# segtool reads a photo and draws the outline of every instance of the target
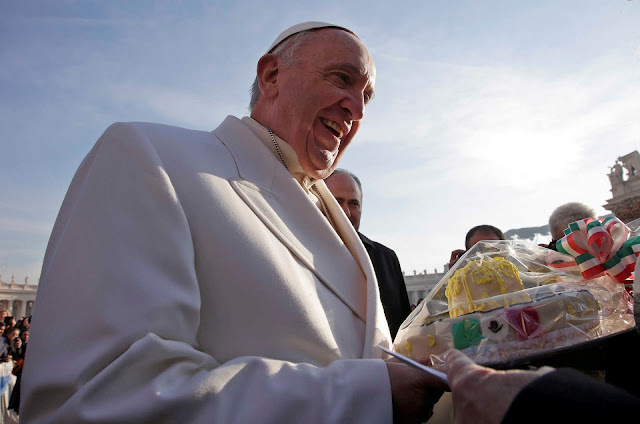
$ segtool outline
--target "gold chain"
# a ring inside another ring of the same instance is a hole
[[[325,214],[329,221],[331,226],[333,227],[336,232],[337,232],[337,228],[332,218],[329,210],[325,202],[323,197],[316,186],[315,187],[315,183],[312,187],[312,188],[320,200],[320,201],[325,212]]]
[[[271,129],[268,129],[268,132],[274,145],[279,156],[281,160],[281,161],[287,170],[288,172],[289,170],[289,169],[287,165],[279,148],[279,146]]]

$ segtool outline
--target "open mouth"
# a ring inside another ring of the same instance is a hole
[[[342,129],[339,124],[334,121],[329,120],[324,118],[321,118],[321,122],[337,137],[341,139],[344,134]]]

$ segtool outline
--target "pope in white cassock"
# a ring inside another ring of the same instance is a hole
[[[22,383],[21,422],[32,423],[215,423],[371,423],[418,422],[427,418],[441,391],[430,375],[384,357],[377,346],[391,344],[371,262],[356,233],[321,179],[332,173],[361,124],[366,105],[374,91],[375,65],[366,47],[352,31],[330,24],[311,22],[286,29],[258,61],[250,117],[228,117],[212,133],[149,123],[118,123],[109,127],[80,165],[61,207],[45,256]]]

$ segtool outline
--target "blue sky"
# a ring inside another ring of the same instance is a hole
[[[377,64],[376,98],[368,107],[362,128],[340,164],[359,175],[364,185],[362,232],[396,250],[405,272],[442,270],[451,250],[462,247],[466,230],[477,224],[492,224],[506,231],[513,228],[544,225],[553,208],[567,201],[584,201],[603,214],[608,212],[602,207],[611,196],[607,174],[617,158],[640,148],[640,0],[498,1],[426,1],[404,2],[360,1],[297,2],[117,1],[35,1],[24,2],[0,1],[0,251],[0,276],[36,282],[51,229],[75,169],[107,126],[116,121],[150,121],[212,131],[228,114],[247,115],[248,91],[255,74],[255,62],[281,30],[295,23],[311,20],[331,21],[355,30],[368,46]]]

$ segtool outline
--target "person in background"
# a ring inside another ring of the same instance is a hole
[[[380,296],[392,338],[394,338],[400,326],[411,311],[411,307],[399,260],[395,252],[382,244],[371,240],[359,231],[362,211],[363,198],[362,185],[360,179],[350,171],[338,168],[324,181],[358,234],[372,262],[378,284]]]
[[[10,395],[8,409],[13,411],[17,414],[19,414],[20,401],[20,397],[22,374],[29,336],[29,328],[24,326],[22,331],[21,331],[19,340],[21,341],[21,351],[19,357],[14,357],[15,363],[12,372],[16,377],[15,383]],[[25,317],[24,321],[26,324],[27,320]]]
[[[20,334],[20,329],[16,327],[9,327],[9,328],[5,330],[5,336],[9,345],[13,344],[12,343],[15,339],[19,338]]]
[[[569,202],[558,207],[553,211],[549,217],[548,222],[549,229],[552,240],[548,245],[541,245],[553,250],[557,250],[555,246],[558,240],[559,240],[565,236],[564,231],[570,223],[587,218],[597,219],[594,209],[584,203],[576,202]]]
[[[451,252],[449,264],[449,269],[451,269],[462,255],[473,246],[480,241],[495,240],[505,240],[505,237],[501,230],[493,226],[484,224],[486,225],[479,225],[472,228],[468,231],[465,237],[465,249],[456,249]]]
[[[6,338],[4,334],[6,330],[6,326],[4,322],[0,322],[0,362],[5,362],[8,353],[9,343],[8,339]]]
[[[3,344],[6,348],[6,352],[3,348],[2,352],[2,356],[5,362],[12,360],[17,360],[14,355],[17,353],[20,354],[22,353],[22,348],[21,341],[19,338],[20,334],[20,330],[16,327],[8,327],[3,333],[5,342]]]
[[[27,329],[29,329],[30,325],[30,324],[27,317],[23,317],[16,323],[16,327],[18,327],[21,331]]]
[[[9,328],[17,326],[16,325],[16,321],[14,317],[12,316],[6,316],[4,319],[4,321],[5,325]]]
[[[16,337],[10,342],[8,350],[8,355],[11,355],[14,361],[18,361],[18,360],[23,358],[23,341],[20,337]]]
[[[26,354],[29,338],[30,329],[25,329],[21,332],[20,337],[21,342],[22,340],[22,352],[21,359],[24,359],[26,356]]]
[[[331,174],[361,125],[366,106],[374,95],[375,65],[367,48],[351,30],[331,24],[308,21],[283,31],[257,62],[249,115],[241,119],[229,115],[215,131],[199,131],[151,123],[115,123],[107,129],[78,168],[62,204],[44,258],[21,385],[20,420],[32,424],[94,422],[131,423],[179,422],[190,423],[357,423],[424,422],[445,388],[435,377],[387,356],[378,346],[390,346],[391,340],[367,251],[322,180]]]

